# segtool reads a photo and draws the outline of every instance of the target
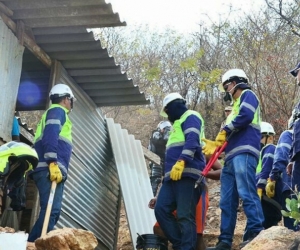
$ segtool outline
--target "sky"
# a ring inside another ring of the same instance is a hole
[[[160,29],[171,28],[183,33],[190,33],[199,30],[199,24],[201,20],[209,22],[207,16],[211,19],[216,22],[220,19],[220,15],[227,13],[228,15],[231,5],[234,10],[240,10],[231,15],[236,17],[236,13],[240,13],[258,10],[258,9],[265,4],[265,0],[186,0],[106,0],[107,3],[111,3],[115,13],[119,13],[120,19],[122,21],[126,21],[128,27],[129,26],[144,24],[148,24],[151,28]]]

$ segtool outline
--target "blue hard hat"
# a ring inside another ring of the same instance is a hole
[[[291,73],[295,78],[297,76],[298,72],[298,71],[300,68],[300,61],[295,68],[289,71],[289,73]]]

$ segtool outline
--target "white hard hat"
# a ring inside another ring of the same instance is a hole
[[[69,97],[74,99],[75,100],[76,100],[74,96],[72,91],[68,85],[62,84],[57,84],[53,86],[49,94],[50,100],[52,95],[53,96],[57,98],[58,97],[69,96]]]
[[[167,127],[171,127],[172,126],[170,122],[168,121],[162,121],[158,124],[157,128],[161,130]]]
[[[232,70],[228,70],[222,77],[222,81],[219,85],[219,87],[218,87],[221,92],[225,92],[223,85],[224,83],[228,82],[235,77],[242,78],[243,78],[248,81],[248,78],[245,73],[242,69],[230,69]]]
[[[161,110],[160,115],[164,117],[168,117],[168,116],[165,112],[164,110],[167,105],[171,102],[178,99],[184,100],[184,98],[178,93],[172,93],[168,94],[164,99],[163,102],[163,106]]]
[[[275,132],[273,127],[270,123],[266,122],[261,122],[261,134],[275,135]]]

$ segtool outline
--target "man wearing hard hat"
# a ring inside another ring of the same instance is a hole
[[[155,216],[165,235],[172,244],[174,249],[187,250],[192,250],[196,249],[197,235],[195,219],[196,207],[203,189],[203,182],[195,189],[195,184],[199,177],[205,166],[205,160],[201,146],[201,139],[204,135],[204,121],[198,112],[187,109],[184,98],[178,93],[171,93],[166,96],[163,101],[163,106],[160,114],[168,119],[172,124],[172,129],[166,146],[165,165],[165,173],[162,185],[158,195],[155,207]],[[177,216],[173,215],[173,210],[177,210]]]
[[[62,84],[56,84],[50,91],[49,96],[52,104],[48,110],[43,115],[39,123],[38,124],[34,140],[34,145],[39,157],[39,163],[33,172],[29,175],[34,181],[39,192],[40,202],[40,214],[31,231],[28,238],[28,242],[33,242],[41,236],[46,210],[52,182],[56,182],[57,184],[53,201],[47,232],[52,231],[59,218],[62,204],[64,185],[64,181],[66,180],[72,149],[72,123],[67,115],[71,112],[75,98],[69,86]]]
[[[206,144],[203,148],[203,152],[207,155],[212,155],[218,146],[222,146],[229,137],[225,151],[225,161],[221,176],[221,195],[220,200],[221,216],[221,220],[219,241],[216,246],[215,250],[230,250],[231,248],[236,222],[239,199],[242,198],[244,211],[247,216],[248,241],[255,237],[264,228],[262,226],[264,219],[260,200],[257,194],[256,186],[255,173],[258,162],[260,151],[260,141],[261,137],[260,130],[260,112],[259,101],[257,97],[251,89],[248,83],[248,78],[243,70],[239,69],[231,69],[224,74],[222,78],[222,82],[219,86],[220,90],[226,93],[224,101],[233,101],[233,106],[232,111],[226,120],[226,124],[222,131],[218,134],[215,141],[203,139]]]

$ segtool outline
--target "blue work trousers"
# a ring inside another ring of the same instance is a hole
[[[195,216],[197,204],[201,195],[202,185],[195,189],[195,179],[185,177],[178,181],[169,180],[164,182],[159,192],[155,208],[155,216],[161,228],[168,239],[172,244],[174,250],[195,250],[196,246],[197,238]],[[177,210],[176,219],[173,213],[174,210]]]
[[[247,217],[247,229],[250,234],[255,234],[263,230],[263,226],[264,218],[260,200],[257,194],[256,184],[255,180],[256,168],[258,163],[257,158],[250,154],[246,153],[242,153],[225,162],[221,175],[221,195],[220,199],[221,217],[221,221],[219,241],[223,241],[231,246],[233,238],[235,226],[236,226],[237,212],[239,201],[239,197],[242,198],[244,211]]]
[[[46,210],[50,193],[51,187],[51,182],[49,178],[49,173],[48,168],[47,170],[43,170],[32,174],[31,177],[34,181],[36,185],[39,192],[40,204],[40,211],[39,216],[32,229],[29,235],[28,240],[29,242],[33,242],[41,236]],[[47,232],[52,231],[59,218],[61,210],[63,194],[64,186],[64,181],[57,184],[52,206]]]

